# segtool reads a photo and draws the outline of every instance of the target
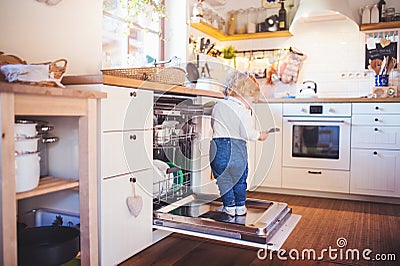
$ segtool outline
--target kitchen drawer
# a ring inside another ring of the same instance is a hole
[[[101,90],[107,93],[107,98],[101,101],[101,128],[102,132],[110,130],[117,130],[148,129],[153,127],[153,92],[144,90],[137,89],[103,85]]]
[[[380,126],[353,126],[352,128],[351,147],[356,148],[373,148],[396,149],[400,149],[400,127]]]
[[[353,103],[352,106],[352,113],[355,114],[400,114],[400,103]]]
[[[352,125],[363,125],[382,126],[400,126],[400,114],[398,115],[390,115],[377,114],[373,115],[353,115],[352,118]]]
[[[309,190],[330,192],[349,193],[349,184],[350,172],[348,171],[329,170],[317,169],[297,168],[283,167],[282,182],[282,187],[285,188],[294,189]]]
[[[400,197],[400,151],[372,149],[352,149],[351,171],[350,188],[350,193],[355,194],[360,194],[380,196],[391,196]]]
[[[312,103],[306,104],[308,103],[283,103],[283,116],[301,116],[305,115],[316,116],[328,116],[351,117],[351,103]],[[311,113],[311,107],[317,107],[321,106],[322,114],[315,113]]]
[[[115,132],[106,133],[102,133],[101,138],[101,174],[102,178],[123,174],[139,170],[152,168],[152,142],[153,132],[151,129],[146,131]]]
[[[132,256],[149,246],[152,242],[152,193],[152,180],[153,170],[146,170],[107,179],[101,181],[101,193],[100,202],[101,206],[100,213],[100,257],[101,261],[100,265],[117,265]],[[137,181],[134,186],[136,196],[141,198],[142,206],[140,210],[140,200],[137,198],[137,202],[139,213],[136,217],[131,214],[126,203],[128,197],[134,197],[133,188],[129,178],[135,177]]]

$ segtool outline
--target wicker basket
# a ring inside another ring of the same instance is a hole
[[[184,69],[176,67],[170,67],[166,68],[162,67],[142,67],[140,68],[131,68],[109,69],[105,69],[101,70],[104,75],[108,75],[121,77],[142,80],[146,80],[154,82],[177,85],[182,85],[185,80],[185,75],[186,73]]]

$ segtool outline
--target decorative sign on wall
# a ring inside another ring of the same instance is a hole
[[[391,42],[390,44],[384,47],[379,43],[377,44],[375,49],[368,50],[367,44],[365,51],[366,51],[365,56],[365,69],[368,69],[368,67],[371,61],[375,59],[379,59],[383,60],[385,56],[389,56],[389,58],[393,58],[398,59],[398,42]]]
[[[399,61],[399,45],[400,41],[398,31],[390,31],[384,32],[380,31],[371,32],[365,35],[365,69],[373,70],[377,72],[374,68],[376,62],[380,63],[384,63],[388,64],[390,61],[395,62]],[[397,64],[396,64],[392,67],[397,67]]]

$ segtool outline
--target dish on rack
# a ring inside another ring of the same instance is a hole
[[[155,159],[153,162],[154,177],[153,182],[153,195],[161,196],[165,194],[168,190],[172,188],[173,184],[173,173],[167,174],[167,169],[171,168],[168,164],[160,160]]]

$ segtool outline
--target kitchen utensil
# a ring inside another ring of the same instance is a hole
[[[29,265],[53,266],[62,264],[71,260],[78,254],[80,247],[80,231],[74,227],[62,226],[40,226],[38,227],[34,227],[23,229],[18,232],[18,265],[22,266]]]
[[[143,201],[141,196],[136,195],[135,186],[136,180],[137,179],[133,177],[129,179],[132,184],[132,196],[127,197],[126,202],[128,208],[130,213],[135,217],[138,217],[142,209],[143,205]]]
[[[34,121],[26,120],[18,119],[20,120],[16,120],[14,126],[14,137],[17,138],[32,138],[36,137],[37,133],[37,128],[36,130],[37,123]]]
[[[300,92],[298,96],[296,97],[301,98],[313,98],[317,97],[317,84],[313,81],[305,81],[304,80],[303,85],[299,92]]]
[[[15,140],[15,152],[18,154],[33,153],[38,151],[38,142],[39,138],[34,138],[20,138]]]
[[[208,63],[205,63],[205,68],[207,72],[209,78],[211,78],[210,71]]]
[[[376,59],[371,60],[370,64],[370,68],[374,71],[376,75],[378,75],[381,69],[382,65],[382,60],[378,58]]]
[[[280,132],[280,128],[270,128],[268,131],[268,133],[273,133]]]
[[[198,69],[195,64],[189,62],[188,64],[187,62],[186,68],[188,80],[193,83],[196,83],[199,77],[199,73]]]
[[[397,63],[397,62],[396,58],[392,57],[391,57],[388,64],[387,69],[387,74],[391,74],[390,73],[395,67]]]
[[[34,153],[19,154],[15,156],[15,172],[16,192],[23,192],[31,190],[37,187],[39,183],[40,171],[40,157],[38,152]]]

